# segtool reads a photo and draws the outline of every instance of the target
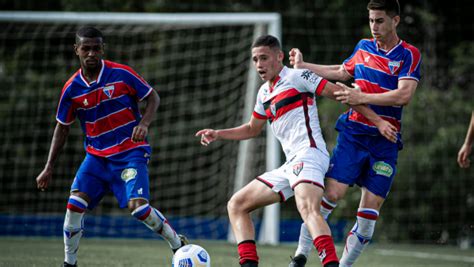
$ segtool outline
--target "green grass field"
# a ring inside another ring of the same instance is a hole
[[[82,238],[79,253],[79,267],[102,266],[128,267],[141,266],[152,267],[171,266],[171,252],[165,242],[160,240],[112,239],[104,239]],[[445,266],[474,266],[474,249],[466,250],[461,250],[455,247],[443,246],[397,245],[392,244],[388,245],[372,244],[355,266],[376,267],[382,266],[391,267]],[[0,237],[0,267],[23,267],[62,266],[63,254],[63,248],[62,239],[54,238],[26,238]],[[237,254],[235,245],[219,241],[207,241],[193,241],[203,247],[211,254],[212,267],[238,267]],[[293,252],[295,244],[285,244],[277,246],[258,246],[261,267],[288,266],[289,257]],[[321,266],[314,252],[307,266]],[[338,246],[339,253],[342,247]]]

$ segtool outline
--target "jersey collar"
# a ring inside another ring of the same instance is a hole
[[[95,84],[99,84],[105,67],[105,63],[104,60],[101,60],[102,66],[99,74],[96,80],[89,83],[85,77],[83,76],[82,71],[82,67],[79,72],[80,76],[81,79],[84,84],[88,87],[90,87]]]

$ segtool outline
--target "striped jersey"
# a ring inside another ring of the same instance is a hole
[[[269,121],[273,133],[280,142],[287,159],[288,159],[300,150],[309,147],[319,148],[323,152],[328,155],[325,142],[322,135],[319,123],[318,112],[314,95],[320,95],[327,81],[308,70],[304,69],[291,69],[284,66],[271,87],[267,81],[261,86],[258,93],[255,107],[253,112],[253,116],[259,119],[265,119]]]
[[[363,39],[358,43],[350,57],[343,62],[343,66],[350,75],[354,77],[355,83],[360,87],[362,92],[369,93],[381,93],[397,89],[399,81],[403,79],[411,79],[419,82],[420,77],[421,55],[417,48],[401,40],[398,44],[389,51],[385,51],[379,48],[375,39]],[[380,135],[374,124],[367,119],[361,114],[351,109],[338,120],[346,129],[355,134],[359,134]],[[369,105],[380,117],[388,121],[397,127],[399,133],[401,129],[402,106],[387,106]]]
[[[147,141],[133,143],[131,139],[133,128],[139,124],[141,116],[138,106],[138,102],[146,98],[153,90],[151,86],[133,70],[127,66],[109,61],[103,60],[100,72],[96,81],[89,83],[83,75],[81,68],[66,82],[62,90],[57,110],[56,120],[60,123],[66,125],[72,124],[77,116],[85,136],[84,143],[86,152],[95,156],[121,158],[131,153],[119,154],[126,151],[131,151],[139,152],[135,149],[140,148],[142,156],[145,152],[150,155],[151,149]]]

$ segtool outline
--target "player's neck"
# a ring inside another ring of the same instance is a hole
[[[97,68],[93,69],[90,69],[82,67],[82,74],[85,79],[90,83],[97,80],[98,76],[99,76],[102,65],[100,64]]]
[[[400,42],[400,39],[396,33],[388,36],[383,40],[377,41],[378,48],[383,50],[385,51],[389,51],[394,47]]]

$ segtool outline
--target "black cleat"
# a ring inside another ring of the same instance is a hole
[[[66,262],[64,262],[63,265],[63,267],[77,267],[77,262],[74,264],[70,264]]]
[[[302,254],[298,254],[298,255],[294,257],[290,257],[291,259],[290,264],[289,262],[289,267],[304,267],[307,261],[307,257]]]
[[[242,264],[241,263],[241,267],[258,267],[258,262],[254,261],[247,261]]]
[[[339,263],[337,262],[330,262],[325,265],[323,266],[326,267],[339,267]]]
[[[173,253],[174,253],[180,248],[184,246],[189,244],[189,241],[186,236],[179,234],[178,235],[178,236],[181,241],[181,246],[175,249],[172,249]]]

